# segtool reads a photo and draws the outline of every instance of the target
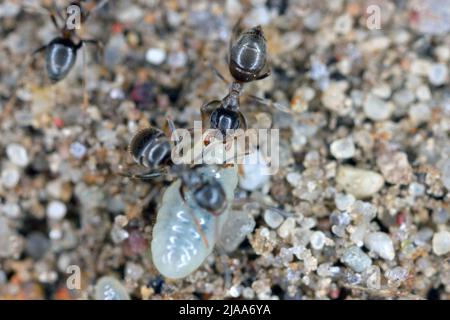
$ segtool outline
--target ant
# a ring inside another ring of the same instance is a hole
[[[170,131],[166,132],[154,127],[145,128],[137,132],[132,138],[128,147],[128,151],[135,163],[151,170],[147,173],[137,174],[122,173],[121,175],[127,177],[137,179],[144,181],[158,177],[168,172],[178,178],[181,182],[179,191],[182,199],[190,208],[192,205],[192,198],[197,206],[216,217],[221,215],[225,210],[228,203],[224,188],[216,179],[206,177],[201,171],[204,166],[198,165],[190,168],[183,164],[174,164],[171,160],[172,145],[167,133],[175,129],[172,121],[168,119],[168,126]],[[207,246],[208,242],[200,223],[193,212],[189,210],[198,230]]]
[[[46,72],[53,85],[65,78],[75,64],[78,50],[86,44],[91,44],[96,45],[103,52],[103,46],[100,41],[93,39],[79,39],[77,43],[73,40],[76,35],[75,28],[69,27],[61,13],[56,7],[54,0],[52,8],[44,7],[48,12],[54,26],[61,33],[47,44],[40,47],[31,53],[31,57],[45,50]],[[84,23],[88,18],[92,12],[96,11],[106,4],[110,0],[104,0],[91,10],[84,10],[80,0],[71,2],[71,6],[78,6],[80,14],[80,23]],[[83,106],[86,110],[88,103],[88,98],[85,79],[84,80]],[[8,109],[12,107],[15,99],[15,92],[17,87],[17,83],[11,98]],[[59,26],[57,16],[63,21],[63,27]],[[21,73],[25,72],[29,64],[27,62]],[[83,73],[86,68],[84,56],[83,59]]]
[[[228,95],[221,100],[214,100],[209,102],[202,106],[201,111],[203,120],[209,121],[209,127],[213,129],[218,129],[223,135],[228,130],[235,130],[240,128],[247,129],[247,121],[240,109],[240,96],[242,92],[244,84],[266,78],[271,74],[267,61],[267,46],[263,31],[259,25],[243,32],[236,41],[235,40],[239,21],[233,29],[233,34],[230,40],[229,48],[228,61],[229,71],[233,78],[233,81],[230,86]],[[220,77],[227,84],[227,80],[214,68],[216,75]]]

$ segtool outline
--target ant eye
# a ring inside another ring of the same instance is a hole
[[[222,134],[226,134],[226,130],[235,130],[240,128],[240,124],[239,113],[232,110],[221,107],[215,110],[211,115],[211,128],[220,130]]]

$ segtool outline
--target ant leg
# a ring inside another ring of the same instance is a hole
[[[12,90],[11,95],[9,99],[5,105],[3,112],[3,116],[8,115],[11,111],[16,101],[17,97],[17,90],[19,86],[22,79],[26,73],[28,69],[32,63],[35,56],[37,54],[43,51],[47,48],[47,45],[44,45],[35,50],[29,55],[27,56],[25,60],[20,67],[14,88]]]
[[[263,105],[270,107],[274,107],[278,110],[287,113],[292,114],[292,112],[290,109],[290,108],[283,104],[276,102],[271,101],[271,100],[253,95],[248,95],[249,98]]]
[[[202,238],[203,242],[204,242],[206,247],[209,248],[209,243],[205,233],[204,232],[202,227],[200,223],[197,218],[196,218],[194,213],[190,210],[189,211],[193,219],[195,224],[196,224],[197,229]]]
[[[91,15],[96,13],[99,10],[105,6],[109,1],[110,0],[103,0],[101,1],[91,9],[87,9],[85,14],[86,15],[82,16],[82,22],[85,22]],[[81,0],[80,2],[79,0],[77,5],[81,8]]]
[[[87,110],[89,103],[89,98],[88,94],[86,76],[87,72],[86,57],[86,51],[84,45],[82,48],[82,52],[83,76],[83,111],[87,112],[85,111]]]
[[[265,78],[266,78],[271,75],[271,71],[269,68],[269,70],[262,74],[258,75],[255,79],[256,80],[261,80]]]
[[[81,44],[90,44],[95,45],[98,49],[96,56],[97,57],[97,61],[103,62],[104,52],[104,47],[103,43],[99,40],[93,39],[82,39],[81,42]]]
[[[87,68],[86,59],[86,52],[84,44],[93,44],[99,47],[101,52],[103,52],[103,46],[101,42],[97,40],[93,39],[82,39],[79,43],[77,47],[77,49],[81,47],[82,51],[83,65],[83,110],[86,111],[89,104],[89,100],[86,81]]]
[[[234,26],[233,26],[229,42],[229,46],[228,57],[227,62],[229,63],[230,62],[231,50],[234,43],[238,35],[243,18],[243,15],[241,15],[238,19]]]
[[[165,173],[158,171],[150,171],[150,172],[139,174],[123,173],[119,173],[119,175],[132,179],[134,179],[144,181],[152,180],[153,179],[161,176]]]
[[[228,85],[230,84],[228,80],[226,80],[226,79],[215,66],[210,63],[208,63],[208,67],[213,71],[216,76],[224,82],[224,84]]]
[[[49,14],[53,24],[58,31],[62,31],[64,29],[58,25],[57,17],[61,19],[60,20],[64,22],[64,18],[63,17],[58,9],[54,0],[51,1],[51,7],[45,6],[42,7],[49,13],[47,14]]]

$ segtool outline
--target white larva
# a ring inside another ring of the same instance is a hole
[[[162,205],[158,212],[157,219],[153,229],[153,238],[151,244],[152,257],[154,265],[163,276],[174,279],[185,277],[197,269],[212,251],[221,229],[229,214],[229,209],[234,198],[234,191],[238,182],[237,170],[235,166],[225,168],[213,166],[209,166],[200,169],[205,176],[217,179],[222,186],[226,194],[228,204],[223,213],[217,217],[197,205],[188,190],[185,195],[186,201],[184,201],[180,193],[181,180],[177,179],[168,187],[163,196]],[[194,219],[193,215],[200,224],[203,232],[203,237]]]

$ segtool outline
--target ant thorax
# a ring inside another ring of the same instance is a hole
[[[226,194],[227,206],[221,214],[216,216],[199,206],[194,200],[193,194],[189,190],[185,192],[184,199],[180,189],[182,183],[180,179],[171,184],[165,192],[162,201],[162,205],[158,213],[156,222],[153,229],[153,238],[151,247],[153,262],[160,273],[169,278],[183,278],[198,268],[212,251],[222,228],[229,215],[229,208],[234,198],[234,191],[238,182],[237,167],[218,168],[214,166],[206,166],[198,169],[203,176],[218,181],[222,186]]]

